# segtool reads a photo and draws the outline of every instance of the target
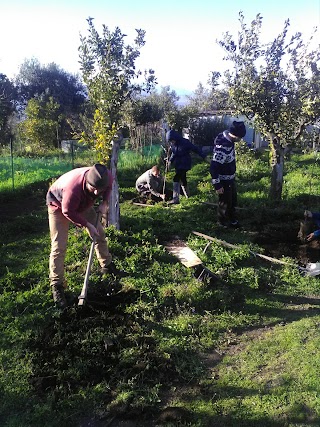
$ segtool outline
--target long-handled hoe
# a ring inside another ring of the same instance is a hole
[[[90,247],[90,251],[87,266],[85,275],[84,282],[81,293],[78,298],[78,306],[84,306],[87,295],[89,278],[91,270],[92,260],[93,262],[94,249],[96,241],[96,236],[94,236]],[[96,228],[100,220],[100,213],[97,213],[97,217],[95,225]]]
[[[163,190],[162,194],[165,195],[165,191],[166,181],[167,174],[169,170],[169,162],[170,150],[170,146],[168,150],[168,152],[162,145],[162,147],[166,154],[166,162],[164,178],[163,186]]]

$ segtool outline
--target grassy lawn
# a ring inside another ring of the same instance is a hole
[[[283,201],[274,206],[268,202],[269,178],[268,155],[245,151],[238,154],[239,218],[243,228],[237,230],[219,229],[216,224],[216,210],[213,205],[217,199],[210,183],[208,165],[195,159],[193,168],[188,174],[191,197],[170,208],[163,205],[140,207],[132,204],[136,177],[155,162],[153,157],[147,164],[119,164],[121,215],[121,229],[107,228],[110,249],[117,265],[127,271],[128,276],[119,280],[109,277],[101,282],[96,259],[93,264],[87,303],[84,307],[72,306],[62,313],[53,306],[48,281],[48,259],[50,246],[45,199],[49,178],[27,185],[13,193],[1,192],[0,236],[0,425],[5,427],[54,426],[158,426],[303,426],[320,425],[319,371],[320,359],[320,295],[319,278],[304,276],[298,268],[302,248],[306,259],[310,250],[295,240],[304,209],[317,210],[320,191],[320,171],[314,154],[296,154],[286,163]],[[71,227],[66,263],[66,276],[70,292],[80,295],[90,247],[89,237],[81,230]],[[200,281],[195,269],[185,267],[165,249],[166,242],[178,238],[186,242],[215,276],[211,278],[205,274]],[[232,248],[201,238],[193,230],[232,244]],[[283,265],[256,257],[255,252],[283,260]],[[171,186],[174,172],[170,171],[166,180]]]

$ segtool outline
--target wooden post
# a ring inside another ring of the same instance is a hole
[[[122,134],[118,139],[113,140],[112,145],[112,150],[110,164],[110,169],[114,179],[111,193],[109,202],[109,206],[108,225],[114,225],[118,229],[120,229],[120,214],[119,191],[119,187],[117,177],[117,167],[120,148],[121,143],[123,139]]]
[[[13,148],[13,142],[11,137],[10,139],[10,149],[11,165],[12,182],[12,189],[13,191],[15,187],[14,182],[14,165]]]

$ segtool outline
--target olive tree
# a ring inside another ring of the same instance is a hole
[[[107,26],[103,24],[101,36],[93,24],[93,18],[88,18],[88,35],[79,37],[81,42],[79,49],[81,72],[88,89],[88,95],[94,107],[93,138],[89,141],[96,149],[99,161],[109,164],[114,177],[114,184],[110,202],[109,223],[119,228],[119,200],[117,176],[116,176],[118,156],[121,139],[121,128],[125,105],[137,94],[149,91],[155,83],[155,78],[153,70],[144,71],[136,70],[135,61],[140,55],[140,50],[145,44],[145,31],[141,29],[136,29],[136,37],[132,45],[125,45],[125,36],[117,26],[113,32]]]
[[[16,103],[16,92],[14,86],[10,80],[5,75],[0,73],[0,144],[4,145],[9,143],[10,137],[12,131],[10,128],[10,119],[15,111]]]
[[[180,98],[175,91],[176,90],[171,90],[170,86],[162,86],[159,92],[154,91],[150,94],[148,98],[150,102],[158,106],[158,107],[162,112],[162,116],[167,126],[178,131],[182,131],[183,128],[188,126],[188,121],[189,117],[193,115],[196,111],[194,107],[189,105],[183,106],[179,105],[178,102]]]
[[[196,89],[192,94],[187,96],[188,102],[189,107],[192,107],[198,114],[209,111],[219,111],[223,110],[230,109],[228,91],[224,88],[219,88],[219,79],[222,75],[218,72],[212,72],[208,81],[209,88],[204,87],[200,82]]]
[[[24,145],[24,149],[27,151],[34,151],[40,153],[46,152],[48,148],[52,149],[58,147],[58,131],[61,120],[61,116],[59,114],[59,104],[55,102],[52,96],[48,99],[41,97],[34,97],[29,100],[25,110],[25,119],[18,124],[18,129],[20,140]]]
[[[23,111],[30,99],[35,98],[44,101],[48,101],[51,97],[59,106],[60,123],[59,126],[59,139],[72,139],[74,136],[74,126],[80,126],[80,116],[84,110],[86,99],[86,89],[81,81],[79,76],[68,73],[54,63],[43,65],[35,58],[30,59],[26,59],[20,67],[19,72],[15,79],[15,82],[19,98],[19,109]]]
[[[249,26],[246,25],[243,13],[239,12],[240,29],[236,40],[230,33],[226,32],[218,43],[224,50],[226,54],[224,59],[231,62],[233,66],[230,70],[224,73],[225,82],[237,113],[245,116],[252,121],[254,128],[268,139],[271,152],[271,175],[270,200],[281,200],[283,182],[284,160],[284,154],[286,147],[298,143],[306,126],[315,122],[320,115],[320,75],[319,66],[320,52],[319,47],[312,46],[315,31],[306,43],[303,39],[302,34],[298,32],[290,37],[288,33],[290,24],[288,19],[284,24],[283,30],[273,41],[264,44],[261,40],[262,17],[259,13]]]
[[[208,83],[211,89],[209,97],[210,103],[212,109],[218,111],[229,110],[233,110],[234,108],[227,89],[224,87],[220,88],[220,82],[221,72],[212,72],[209,78]]]
[[[196,89],[191,95],[187,95],[188,105],[194,108],[197,113],[205,112],[206,111],[211,110],[210,95],[210,90],[205,87],[204,87],[202,83],[199,83]]]

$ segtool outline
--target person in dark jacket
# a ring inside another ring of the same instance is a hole
[[[310,242],[316,239],[319,240],[320,238],[320,212],[312,212],[308,210],[307,209],[304,213],[305,220],[308,221],[310,227],[316,228],[316,230],[311,232],[311,229],[307,234],[305,238],[306,242]]]
[[[193,144],[187,139],[182,137],[178,132],[174,130],[169,130],[166,135],[166,141],[170,144],[171,154],[169,161],[169,168],[172,162],[174,163],[175,169],[175,175],[173,179],[173,198],[171,203],[178,204],[180,200],[180,184],[181,182],[181,187],[185,196],[188,197],[189,191],[188,193],[187,177],[186,175],[187,171],[191,169],[191,157],[190,152],[192,151],[198,154],[204,160],[206,156],[201,149]]]
[[[239,141],[246,135],[246,129],[243,121],[234,121],[233,122],[229,129],[217,135],[214,141],[212,160],[210,166],[210,172],[212,180],[212,183],[218,195],[218,224],[224,227],[229,226],[235,228],[239,228],[239,223],[236,217],[237,193],[235,181],[236,167],[235,142]]]

